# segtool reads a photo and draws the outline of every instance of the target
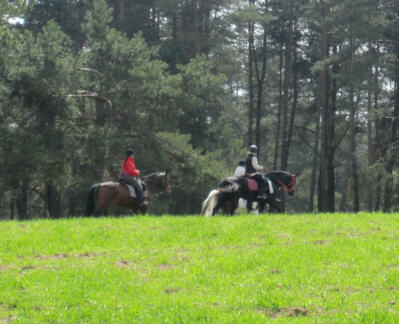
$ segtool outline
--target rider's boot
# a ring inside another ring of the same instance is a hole
[[[147,204],[144,200],[143,195],[141,191],[142,190],[138,191],[137,190],[136,197],[137,195],[136,200],[136,201],[140,209],[141,208],[146,207],[147,205]]]
[[[262,176],[259,180],[258,178],[258,186],[259,186],[257,195],[257,199],[267,199],[266,192],[265,194],[266,182],[265,180]]]

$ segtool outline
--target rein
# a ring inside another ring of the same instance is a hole
[[[146,185],[148,190],[155,193],[158,192],[162,191],[163,189],[160,182],[163,180],[159,178],[162,177],[162,172],[161,174],[157,173],[153,173],[142,178],[143,181]]]
[[[295,190],[295,183],[296,175],[292,175],[291,178],[291,182],[287,185],[286,185],[281,181],[277,179],[276,179],[278,183],[279,183],[282,188],[288,192]]]
[[[142,180],[145,184],[147,186],[147,190],[151,191],[155,191],[157,186],[156,179],[153,178],[156,178],[155,174],[151,174],[151,175],[144,177]]]

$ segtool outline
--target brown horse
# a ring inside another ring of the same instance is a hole
[[[93,185],[91,188],[87,201],[86,210],[86,216],[93,215],[93,214],[97,215],[101,214],[108,215],[108,207],[113,203],[121,207],[130,208],[134,214],[145,213],[147,209],[147,205],[139,208],[135,198],[129,196],[129,191],[126,186],[116,182],[109,181]],[[161,192],[170,192],[170,189],[168,177],[168,171],[165,172],[153,173],[142,178],[141,181],[144,182],[147,192],[147,197],[144,199],[148,202],[150,202],[154,193]]]

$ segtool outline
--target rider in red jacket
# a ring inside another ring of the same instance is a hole
[[[140,175],[139,169],[138,171],[137,169],[134,160],[133,156],[131,155],[127,155],[127,156],[122,162],[122,167],[123,175],[127,176],[131,176],[136,177]]]
[[[144,206],[142,190],[141,185],[137,179],[140,174],[140,172],[136,167],[134,160],[134,153],[132,149],[127,149],[125,158],[121,164],[122,168],[121,183],[124,184],[128,184],[133,186],[136,192],[136,199],[139,206],[142,207]]]

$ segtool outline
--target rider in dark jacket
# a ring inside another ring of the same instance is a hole
[[[251,178],[255,180],[258,184],[258,191],[257,198],[260,199],[266,199],[265,189],[266,185],[265,181],[263,177],[259,172],[260,171],[264,171],[264,167],[258,164],[257,153],[257,146],[255,145],[251,145],[250,147],[250,151],[246,159],[245,163],[246,175]]]

